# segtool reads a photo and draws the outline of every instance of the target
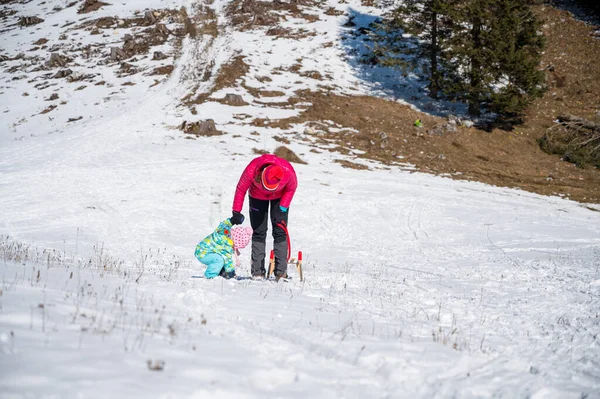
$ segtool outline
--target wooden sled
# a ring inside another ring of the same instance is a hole
[[[301,282],[305,281],[304,280],[303,275],[302,262],[303,258],[302,251],[298,251],[297,260],[296,258],[292,258],[288,260],[288,266],[295,265]],[[269,266],[269,270],[267,274],[267,278],[268,280],[272,274],[273,276],[275,266],[274,253],[272,249],[270,253]]]

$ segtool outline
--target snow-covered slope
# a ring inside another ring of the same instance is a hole
[[[0,248],[2,279],[0,290],[0,397],[224,397],[415,398],[448,397],[565,398],[600,398],[600,213],[567,200],[372,165],[369,171],[346,169],[332,161],[346,157],[331,152],[317,153],[300,140],[287,145],[308,164],[295,165],[300,185],[289,212],[293,251],[303,250],[306,281],[301,283],[291,268],[292,281],[285,283],[201,279],[203,268],[193,257],[194,245],[229,215],[236,181],[256,149],[271,151],[280,143],[273,138],[281,130],[251,125],[233,116],[246,113],[250,119],[298,114],[298,109],[260,104],[239,82],[211,95],[215,100],[232,91],[243,95],[250,105],[235,108],[211,100],[195,106],[198,119],[213,118],[225,135],[188,140],[174,127],[195,116],[179,102],[186,94],[207,92],[216,75],[198,84],[203,71],[216,70],[242,51],[251,70],[243,84],[251,85],[253,76],[273,76],[259,89],[283,91],[282,100],[298,89],[317,87],[308,77],[270,74],[273,67],[290,60],[289,51],[312,55],[304,68],[330,72],[344,92],[356,83],[365,92],[372,86],[334,55],[339,43],[324,55],[310,49],[310,42],[323,40],[320,35],[298,39],[297,49],[259,29],[242,31],[226,23],[227,2],[213,3],[220,34],[186,38],[170,78],[149,90],[120,93],[122,105],[101,113],[93,106],[95,95],[87,94],[81,110],[84,119],[68,125],[63,121],[35,136],[3,130],[0,142]],[[362,7],[360,3],[312,5],[312,12],[335,27],[345,22],[344,17],[324,14],[329,8]],[[15,111],[3,93],[2,108],[12,118]],[[126,11],[158,7],[160,2],[144,2]],[[237,274],[249,275],[248,251]],[[198,9],[191,1],[168,7]],[[339,40],[340,30],[328,31],[331,41]],[[98,10],[114,15],[119,4]],[[3,33],[3,44],[18,40]],[[286,24],[312,24],[288,18]]]
[[[130,1],[107,5],[89,12],[84,12],[83,1],[48,0],[43,2],[35,1],[8,1],[4,8],[0,25],[0,66],[3,72],[0,78],[0,110],[2,114],[0,140],[25,140],[47,134],[59,133],[73,124],[78,129],[84,129],[83,122],[97,119],[121,112],[157,86],[164,76],[156,70],[170,66],[177,51],[174,47],[177,31],[182,25],[182,17],[175,12],[184,4],[182,0],[156,1]],[[126,59],[111,57],[112,49],[124,47],[128,37],[132,38]],[[144,12],[157,9],[154,23],[144,20]],[[27,18],[39,17],[38,23],[23,26]],[[164,36],[154,31],[157,23],[165,26]],[[153,60],[153,52],[162,52],[165,58]]]

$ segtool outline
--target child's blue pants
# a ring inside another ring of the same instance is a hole
[[[224,260],[222,256],[216,253],[210,253],[198,260],[207,266],[207,268],[204,274],[205,278],[211,279],[219,275],[224,266]]]

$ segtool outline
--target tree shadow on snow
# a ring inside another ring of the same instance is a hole
[[[354,70],[356,75],[371,91],[373,95],[402,101],[417,108],[422,111],[437,116],[446,116],[450,114],[458,116],[467,115],[467,105],[460,103],[435,100],[429,97],[427,88],[428,80],[410,71],[403,72],[401,69],[376,65],[369,61],[371,53],[370,48],[373,44],[369,37],[369,33],[372,28],[371,24],[378,20],[379,16],[362,13],[350,7],[348,11],[349,18],[341,27],[341,43],[346,55],[346,60]]]

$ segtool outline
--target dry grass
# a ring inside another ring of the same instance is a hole
[[[280,97],[285,96],[285,93],[280,91],[273,91],[263,90],[259,90],[258,92],[258,96],[261,97]]]
[[[558,115],[566,113],[591,118],[600,111],[600,41],[591,37],[592,28],[572,19],[568,13],[546,6],[537,6],[536,11],[545,20],[544,31],[547,37],[547,47],[543,59],[543,66],[547,71],[549,89],[545,96],[534,103],[527,113],[524,124],[510,131],[495,129],[489,132],[473,128],[460,128],[454,133],[434,134],[447,121],[443,119],[420,113],[409,107],[396,102],[373,97],[347,97],[318,92],[299,92],[288,103],[308,102],[313,104],[297,117],[277,121],[256,119],[251,123],[256,126],[290,129],[293,124],[306,124],[313,127],[305,132],[307,141],[316,148],[348,154],[356,150],[366,151],[361,157],[392,165],[401,161],[413,164],[421,171],[452,176],[453,178],[479,181],[499,186],[514,187],[546,195],[562,195],[581,202],[600,202],[600,170],[593,168],[581,169],[541,150],[537,142]],[[338,127],[355,129],[330,132],[326,120],[333,121]],[[423,122],[424,128],[415,127],[414,122],[419,117]],[[301,60],[289,70],[301,70]]]
[[[196,38],[198,34],[198,33],[196,25],[188,16],[184,17],[184,30],[185,34],[191,36],[189,37]]]
[[[359,164],[345,160],[335,160],[334,162],[338,163],[343,167],[351,169],[360,170],[368,170],[370,169],[366,166],[361,164]]]
[[[51,105],[47,107],[47,108],[40,112],[40,114],[46,114],[52,111],[57,108],[57,105]]]
[[[244,61],[245,56],[237,56],[230,62],[224,65],[220,68],[214,85],[211,91],[207,93],[202,93],[195,97],[189,95],[181,101],[188,106],[191,106],[195,104],[200,104],[206,101],[210,97],[212,93],[227,87],[235,87],[237,81],[245,76],[249,70],[249,66]]]
[[[573,199],[586,202],[600,202],[600,173],[596,170],[582,170],[540,150],[535,139],[525,134],[519,129],[509,132],[499,130],[491,133],[473,128],[463,128],[454,133],[446,133],[440,136],[427,133],[435,127],[444,123],[443,119],[420,113],[403,104],[374,97],[350,97],[302,92],[290,102],[311,102],[311,106],[298,117],[278,121],[258,119],[252,122],[256,125],[289,129],[293,124],[306,123],[316,128],[305,132],[307,141],[313,143],[317,148],[327,146],[329,151],[351,154],[352,150],[366,151],[360,158],[372,159],[390,165],[397,164],[401,155],[403,162],[414,164],[419,170],[439,174],[451,174],[454,178],[480,181],[500,186],[519,187],[525,190],[545,194],[564,194]],[[323,121],[332,120],[337,126],[355,129],[358,133],[351,130],[332,133]],[[424,127],[419,129],[413,125],[418,117],[422,120]],[[331,143],[337,143],[336,147],[330,147]]]
[[[326,15],[333,16],[339,16],[344,14],[346,12],[339,10],[338,10],[334,7],[329,7],[325,13]]]
[[[227,6],[226,14],[234,26],[239,30],[246,30],[251,29],[255,26],[275,26],[280,20],[285,18],[281,14],[286,14],[298,18],[302,18],[310,22],[315,22],[319,16],[303,13],[300,6],[310,6],[316,3],[311,0],[300,2],[285,2],[246,0],[235,0]]]
[[[174,68],[174,66],[172,65],[165,65],[167,66],[163,66],[155,68],[154,70],[150,72],[150,75],[169,75],[173,72]]]
[[[289,129],[296,123],[313,127],[305,132],[306,138],[315,151],[323,150],[349,154],[361,153],[358,157],[374,160],[390,165],[397,165],[400,161],[413,164],[421,171],[451,176],[455,178],[479,181],[499,186],[514,187],[546,195],[560,194],[582,202],[600,202],[600,172],[596,169],[580,169],[542,151],[537,142],[559,113],[567,113],[589,118],[600,110],[600,41],[590,37],[592,29],[584,24],[575,21],[566,13],[547,6],[537,6],[536,11],[545,20],[544,31],[547,37],[547,49],[543,58],[543,66],[547,71],[549,89],[546,95],[535,102],[526,115],[525,123],[510,131],[495,129],[489,132],[473,128],[461,128],[456,132],[435,133],[447,121],[417,111],[401,103],[368,96],[349,97],[327,94],[325,85],[322,92],[299,92],[284,105],[293,106],[300,102],[313,104],[298,116],[282,120],[254,119],[249,123],[254,126]],[[274,25],[279,17],[270,14],[283,6],[287,12],[301,14],[299,10],[280,5],[249,0],[239,0],[231,4],[229,14],[238,28],[245,29],[257,25]],[[246,87],[242,79],[250,70],[241,55],[220,69],[213,91],[241,84],[256,98],[284,94],[262,92],[258,89]],[[321,80],[325,78],[317,71],[304,71],[301,75]],[[302,60],[298,59],[288,70],[299,74],[302,67]],[[364,169],[368,167],[346,161],[339,161],[343,166]],[[324,121],[333,121],[337,129],[333,133]],[[209,92],[196,98],[193,102],[198,103],[209,97]],[[414,126],[415,119],[422,119],[424,128]],[[255,153],[262,154],[266,151],[255,149]],[[260,80],[269,81],[267,76]]]
[[[581,22],[574,21],[569,13],[546,6],[537,7],[537,13],[544,21],[543,31],[547,39],[547,48],[544,55],[542,65],[546,70],[546,82],[549,89],[545,96],[535,102],[528,112],[526,122],[523,128],[523,133],[535,139],[542,137],[555,122],[559,115],[569,114],[591,120],[597,120],[600,115],[600,46],[600,40],[591,36],[593,29]],[[574,162],[579,158],[573,157]]]
[[[287,138],[280,136],[273,136],[273,139],[284,144],[290,144],[291,142]]]
[[[99,10],[101,8],[110,4],[97,0],[85,0],[81,6],[78,10],[78,14],[88,13]]]

